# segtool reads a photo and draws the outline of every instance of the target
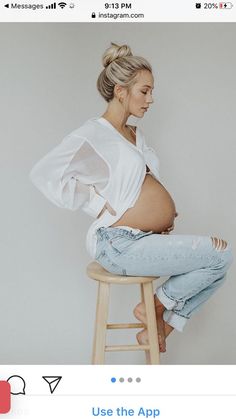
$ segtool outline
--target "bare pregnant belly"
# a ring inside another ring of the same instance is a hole
[[[133,228],[137,228],[143,231],[149,231],[151,230],[157,233],[164,231],[174,223],[175,215],[175,205],[170,195],[161,183],[155,179],[152,175],[148,174],[145,178],[143,183],[139,197],[134,206],[126,211],[119,220],[112,225],[112,227],[119,226],[129,226]]]

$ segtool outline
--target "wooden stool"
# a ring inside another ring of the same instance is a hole
[[[147,363],[154,364],[160,364],[158,337],[153,292],[153,280],[159,277],[131,276],[124,276],[111,273],[106,270],[97,262],[93,261],[87,266],[87,275],[91,278],[99,281],[95,326],[92,362],[94,364],[104,364],[105,356],[105,352],[112,351],[131,351],[144,350],[146,353],[146,357]],[[147,325],[140,323],[125,323],[107,324],[108,317],[109,299],[110,284],[120,284],[124,285],[133,284],[140,284],[141,290],[141,299],[144,303],[146,308],[147,321]],[[146,327],[147,329],[149,340],[149,344],[145,345],[135,344],[137,345],[122,345],[106,346],[106,329],[125,329],[142,328]]]

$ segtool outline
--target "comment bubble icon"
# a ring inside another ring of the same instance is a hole
[[[26,385],[24,380],[21,376],[17,375],[12,375],[6,380],[10,383],[11,389],[11,394],[15,395],[19,395],[21,394],[25,395],[25,387]]]

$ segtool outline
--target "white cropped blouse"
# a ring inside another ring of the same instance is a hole
[[[136,130],[136,146],[130,142],[115,129],[112,124],[102,117],[96,117],[88,120],[80,127],[65,137],[61,143],[35,164],[30,173],[30,178],[32,182],[51,202],[60,207],[74,211],[80,208],[87,214],[96,219],[91,225],[87,233],[86,242],[86,248],[91,257],[95,259],[96,249],[96,230],[102,226],[106,227],[111,225],[121,218],[127,209],[133,207],[139,196],[146,173],[146,164],[150,170],[150,174],[160,181],[159,170],[159,160],[154,150],[146,145],[144,135],[138,126]],[[107,201],[116,212],[115,216],[110,214],[107,210],[97,219]]]

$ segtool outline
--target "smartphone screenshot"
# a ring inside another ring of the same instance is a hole
[[[0,362],[0,417],[37,419],[41,417],[83,419],[118,417],[177,419],[221,418],[234,419],[236,414],[236,396],[234,378],[236,372],[235,235],[235,145],[236,3],[159,0],[118,2],[92,1],[59,2],[30,1],[2,2],[0,16],[1,197]]]

